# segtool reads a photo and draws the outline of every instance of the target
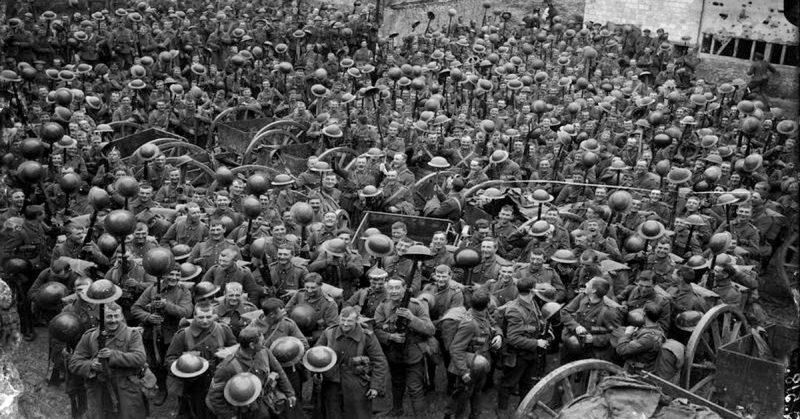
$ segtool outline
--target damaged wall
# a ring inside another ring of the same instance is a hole
[[[653,31],[662,27],[669,35],[670,41],[680,41],[683,36],[688,36],[691,43],[696,43],[700,26],[700,18],[703,8],[703,0],[586,0],[584,20],[604,24],[611,22],[615,24],[628,24]]]
[[[706,0],[701,25],[703,33],[718,34],[730,37],[737,37],[783,44],[798,44],[798,28],[789,22],[784,15],[784,0]]]

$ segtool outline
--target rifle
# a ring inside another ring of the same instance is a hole
[[[112,407],[113,412],[118,412],[119,403],[118,398],[118,389],[111,376],[110,370],[107,357],[100,360],[103,366],[103,373],[105,377],[101,377],[100,379],[106,381],[110,387],[106,387]],[[102,349],[106,346],[107,336],[107,332],[105,329],[105,323],[102,317],[104,314],[104,304],[100,304],[100,311],[101,321],[99,322],[98,345],[98,349]]]
[[[159,347],[159,339],[163,339],[163,333],[162,328],[160,324],[154,324],[152,332],[152,340],[154,359],[156,368],[162,365],[162,361],[160,352]],[[161,293],[161,276],[159,275],[156,282],[156,295],[153,302],[162,300]],[[152,312],[153,314],[157,314],[163,317],[163,313],[161,309],[156,309],[154,308]]]

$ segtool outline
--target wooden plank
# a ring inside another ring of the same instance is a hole
[[[755,52],[757,41],[752,41],[751,50],[749,55],[749,59],[752,60],[753,60]]]
[[[720,55],[720,54],[728,45],[731,41],[731,39],[728,39],[717,51],[715,54],[716,55]]]
[[[783,45],[780,47],[782,47],[780,60],[780,64],[783,65],[785,60],[787,49],[787,45]]]

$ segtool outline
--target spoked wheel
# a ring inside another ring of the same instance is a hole
[[[685,389],[702,397],[709,397],[713,391],[713,381],[716,370],[718,349],[723,346],[734,341],[747,334],[749,329],[744,314],[736,307],[726,304],[720,304],[711,309],[702,317],[692,333],[686,346],[685,358],[681,373],[681,386]]]
[[[778,274],[783,283],[787,284],[791,290],[798,289],[798,271],[800,271],[800,253],[798,250],[800,247],[800,234],[794,233],[777,252],[778,262],[780,265],[778,268]]]
[[[557,417],[560,410],[578,397],[594,390],[603,377],[624,373],[623,369],[617,365],[610,362],[594,359],[587,359],[573,362],[562,366],[554,370],[541,379],[524,398],[518,407],[514,415],[514,419],[528,419],[551,418]]]
[[[348,147],[336,147],[324,151],[318,156],[319,160],[328,161],[328,157],[332,160],[335,159],[338,166],[350,170],[352,165],[355,161],[355,158],[359,156],[358,152]]]
[[[242,175],[246,178],[256,173],[261,173],[265,175],[268,180],[272,180],[280,172],[274,168],[262,165],[245,165],[233,168],[231,171],[235,176]]]

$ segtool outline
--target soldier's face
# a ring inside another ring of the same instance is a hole
[[[12,196],[12,203],[17,207],[21,207],[24,203],[25,194],[21,192],[15,192]]]
[[[544,263],[544,256],[542,255],[535,254],[531,254],[530,258],[530,262],[531,266],[537,269],[542,267]]]
[[[122,310],[118,310],[106,309],[104,313],[104,322],[105,328],[109,331],[116,331],[123,320]]]
[[[432,237],[432,241],[431,243],[433,248],[439,249],[444,247],[446,244],[446,238],[444,234],[436,234]]]
[[[484,258],[491,258],[495,253],[495,246],[494,242],[490,241],[484,241],[481,245],[481,252]]]
[[[665,257],[669,255],[670,249],[670,245],[666,243],[661,243],[656,246],[655,252],[656,256],[661,257]]]
[[[273,227],[272,233],[275,238],[283,239],[286,235],[286,227],[283,225],[280,225]]]
[[[221,252],[218,258],[218,262],[221,267],[226,268],[232,265],[234,258],[233,253],[229,251],[225,251]]]
[[[379,290],[385,287],[386,283],[385,281],[385,277],[381,276],[382,277],[370,277],[370,284],[371,288],[375,290]]]
[[[307,292],[308,296],[312,298],[316,298],[319,294],[321,290],[321,286],[315,282],[311,281],[309,281],[304,284],[306,292]]]
[[[699,200],[693,198],[686,201],[686,209],[691,212],[692,212],[696,211],[699,207]]]
[[[242,299],[242,292],[239,290],[231,290],[225,293],[225,300],[227,304],[231,306],[235,306],[239,305]]]
[[[213,322],[213,317],[214,315],[213,310],[207,310],[205,311],[201,310],[197,310],[194,315],[195,323],[202,329],[208,329]]]
[[[289,263],[292,257],[292,253],[290,250],[286,249],[278,249],[277,256],[278,261],[281,263]]]
[[[221,224],[217,224],[212,226],[211,226],[209,230],[209,233],[211,237],[216,239],[221,238],[225,231],[225,229]]]
[[[340,316],[339,320],[339,324],[342,331],[346,333],[354,329],[357,323],[358,315],[357,313],[354,313],[349,316]]]
[[[752,212],[750,208],[744,207],[740,207],[739,209],[738,207],[736,214],[739,219],[747,221],[751,218]]]
[[[386,286],[388,296],[391,300],[395,301],[399,301],[404,295],[405,289],[403,281],[394,279],[388,282]]]
[[[499,277],[500,281],[505,281],[503,282],[511,281],[513,277],[514,270],[514,266],[505,266],[503,267],[502,267],[499,273]]]

